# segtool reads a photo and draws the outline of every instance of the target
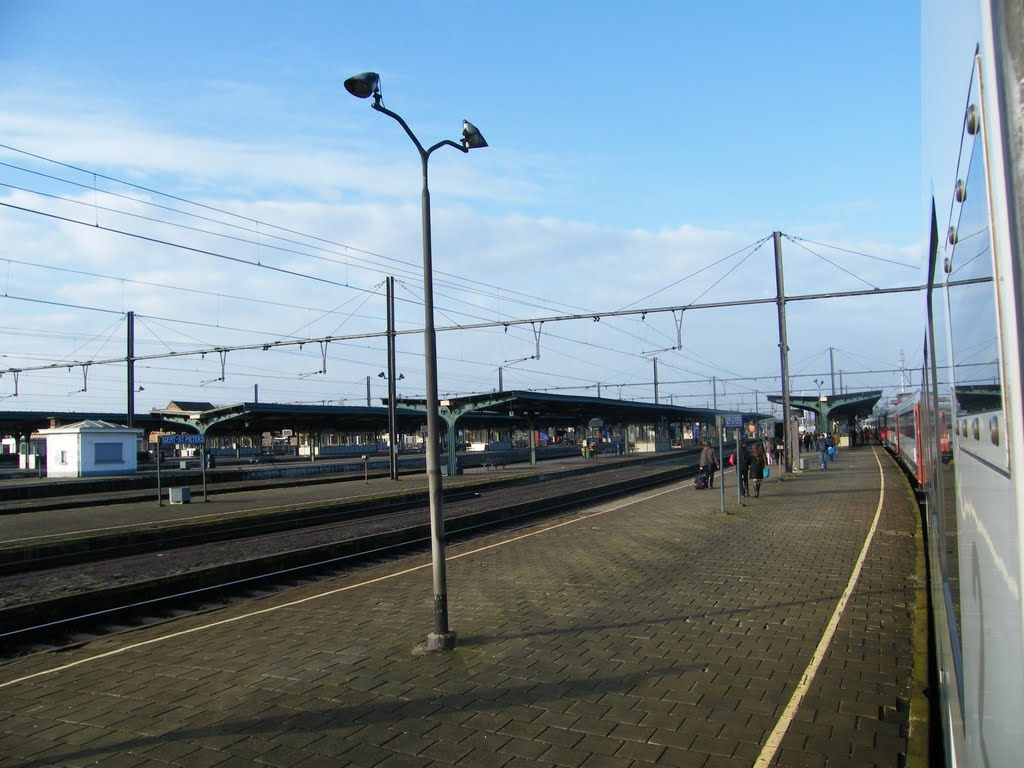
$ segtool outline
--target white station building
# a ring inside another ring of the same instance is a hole
[[[58,427],[38,430],[38,434],[46,439],[46,453],[47,475],[51,477],[85,477],[130,474],[137,472],[137,451],[143,430],[96,420],[87,420]]]

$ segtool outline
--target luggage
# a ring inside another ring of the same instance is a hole
[[[694,488],[697,490],[703,490],[708,488],[708,473],[705,468],[701,467],[696,476],[694,482]]]

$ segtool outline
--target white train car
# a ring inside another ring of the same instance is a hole
[[[926,498],[930,578],[942,722],[947,766],[1015,766],[1024,764],[1024,425],[1022,350],[1024,254],[1021,249],[1024,218],[1024,6],[1017,0],[922,0],[922,89],[924,160],[932,218],[927,270],[925,361],[916,436]],[[950,424],[947,446],[941,437]]]

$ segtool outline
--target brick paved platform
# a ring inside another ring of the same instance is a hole
[[[907,752],[919,549],[916,508],[905,481],[889,458],[875,448],[845,449],[831,468],[769,483],[742,508],[731,491],[723,516],[717,491],[696,492],[689,482],[447,548],[451,628],[459,634],[455,651],[429,654],[422,647],[433,622],[429,556],[400,557],[238,605],[106,637],[60,652],[44,652],[0,664],[0,766],[406,766],[750,766],[758,763],[792,766],[898,766]],[[870,531],[873,536],[853,592],[844,594]],[[874,531],[882,473],[886,492]],[[818,646],[830,625],[835,628],[830,644]]]

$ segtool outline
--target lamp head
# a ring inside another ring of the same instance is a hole
[[[380,372],[378,375],[379,378],[386,378],[386,376],[385,372]]]
[[[482,148],[488,146],[487,142],[477,128],[469,121],[463,120],[463,137],[462,142],[463,146],[466,150],[474,148]]]
[[[377,73],[371,72],[365,72],[349,78],[344,81],[344,86],[347,91],[354,96],[364,99],[375,95],[375,100],[379,98],[380,90],[380,77]]]

